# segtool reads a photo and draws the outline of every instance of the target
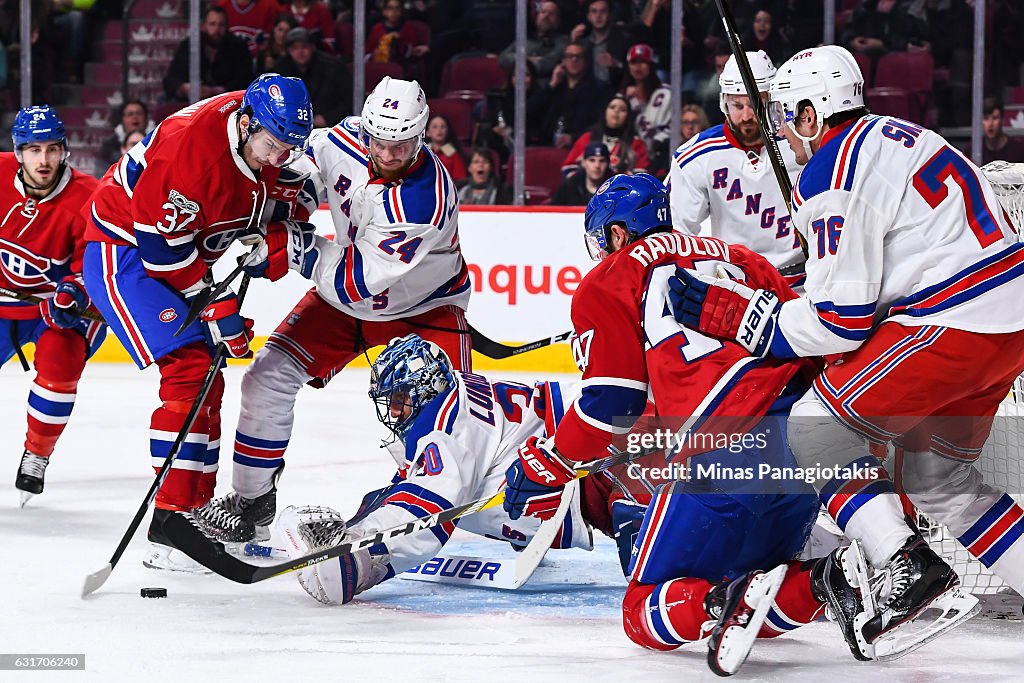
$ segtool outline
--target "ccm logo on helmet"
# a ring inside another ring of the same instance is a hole
[[[173,308],[169,308],[160,312],[159,316],[158,316],[161,322],[168,323],[176,319],[177,317],[177,312]]]

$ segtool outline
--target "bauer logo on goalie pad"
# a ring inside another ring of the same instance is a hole
[[[167,201],[160,207],[167,212],[162,219],[157,222],[155,227],[160,232],[166,234],[184,230],[190,223],[194,221],[200,210],[199,204],[188,199],[177,191],[172,189],[169,193]]]

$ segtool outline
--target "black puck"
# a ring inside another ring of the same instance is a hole
[[[140,593],[141,597],[146,598],[165,598],[168,594],[166,588],[160,587],[150,587],[148,588],[141,588]]]

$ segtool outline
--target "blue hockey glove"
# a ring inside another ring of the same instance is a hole
[[[245,264],[243,270],[252,277],[265,278],[275,281],[283,277],[290,269],[298,272],[305,278],[310,278],[319,254],[314,245],[315,226],[311,223],[296,221],[271,222],[267,227],[266,234],[253,254],[243,257]]]
[[[781,303],[772,292],[762,289],[755,290],[735,280],[701,274],[682,268],[677,268],[675,274],[669,278],[669,298],[675,320],[683,325],[713,337],[736,341],[753,355],[762,358],[768,355]]]
[[[553,439],[542,440],[535,436],[529,438],[517,451],[517,459],[506,471],[506,486],[503,507],[510,519],[515,520],[524,514],[544,520],[553,516],[559,504],[564,485],[576,477],[576,473],[571,463],[554,450]]]
[[[54,296],[40,303],[40,311],[48,327],[62,329],[72,327],[79,321],[79,313],[89,306],[90,299],[79,281],[72,276],[67,276],[56,287]]]
[[[249,343],[253,337],[252,329],[253,321],[240,315],[237,296],[229,287],[221,294],[219,298],[210,303],[200,314],[200,321],[205,324],[212,344],[215,345],[223,343],[228,354],[233,358],[246,358],[251,357],[252,353],[249,348]]]

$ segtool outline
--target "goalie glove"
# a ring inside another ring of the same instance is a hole
[[[79,320],[79,313],[88,307],[90,300],[81,283],[73,276],[67,276],[56,287],[53,297],[39,303],[40,313],[48,326],[52,328],[63,329],[74,326]]]
[[[312,597],[323,604],[336,605],[348,603],[358,594],[382,581],[387,574],[388,554],[371,554],[369,550],[363,549],[310,566],[298,572],[297,577],[301,587]],[[342,543],[346,535],[347,526],[340,513],[328,507],[312,506],[295,507],[290,505],[280,513],[277,524],[278,535],[283,539],[290,558],[297,558]]]
[[[319,254],[315,247],[315,226],[311,223],[296,221],[271,222],[267,227],[265,235],[252,253],[242,258],[244,271],[252,277],[266,278],[272,281],[280,280],[289,270],[294,270],[306,278],[310,278]]]
[[[675,274],[669,278],[669,298],[675,320],[685,326],[716,338],[734,340],[754,356],[760,358],[767,357],[776,328],[777,318],[781,303],[776,295],[765,289],[754,290],[735,280],[715,277],[698,273],[682,268],[677,268]]]
[[[570,461],[561,456],[554,447],[552,439],[541,439],[532,435],[517,451],[517,458],[506,471],[506,486],[503,507],[510,519],[515,520],[524,514],[543,520],[552,518],[559,504],[562,490],[567,483],[576,477],[576,473]]]
[[[228,287],[218,298],[210,303],[200,314],[199,320],[205,325],[211,345],[223,344],[229,356],[233,358],[246,358],[252,355],[249,344],[253,337],[252,329],[253,321],[240,315],[237,295]]]

